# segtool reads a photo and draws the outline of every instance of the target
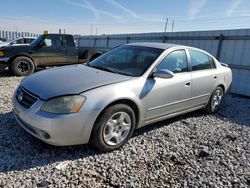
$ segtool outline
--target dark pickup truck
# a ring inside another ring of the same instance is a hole
[[[85,63],[92,60],[102,54],[107,49],[82,48],[77,49],[74,39],[72,35],[62,34],[45,34],[40,36],[34,41],[30,45],[22,46],[14,46],[4,47],[0,48],[0,64],[3,64],[9,67],[9,68],[15,75],[20,76],[24,76],[32,74],[38,67],[55,66],[68,65],[70,64]]]

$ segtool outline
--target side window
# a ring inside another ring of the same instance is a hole
[[[75,43],[73,37],[68,35],[65,35],[66,43],[67,43],[67,47],[75,47]]]
[[[46,38],[45,40],[44,38],[44,46],[48,47],[52,46],[52,39],[50,39]]]
[[[60,41],[61,41],[59,37],[60,36],[46,36],[46,38],[44,38],[42,42],[44,47],[61,47]]]
[[[166,57],[163,60],[157,67],[156,70],[165,69],[167,69],[173,72],[174,73],[186,72],[188,70],[186,54],[185,50],[178,50],[171,53]]]
[[[15,44],[24,44],[24,39],[22,38],[20,39],[18,39]]]
[[[210,69],[215,68],[215,64],[212,58],[205,54],[201,52],[190,50],[189,50],[191,61],[192,69],[193,71],[202,70]]]

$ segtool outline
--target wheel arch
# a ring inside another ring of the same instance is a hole
[[[216,87],[221,87],[224,93],[225,93],[225,86],[222,84],[220,84]]]
[[[103,54],[103,52],[95,52],[90,56],[89,61],[91,61]]]
[[[124,98],[122,99],[118,99],[111,102],[102,109],[102,110],[97,117],[95,121],[96,122],[101,116],[106,109],[111,106],[118,104],[123,104],[127,105],[134,111],[136,119],[136,123],[135,128],[137,128],[139,124],[140,118],[140,111],[138,106],[136,102],[130,99]]]
[[[18,54],[14,56],[13,56],[9,59],[9,63],[12,63],[13,60],[19,57],[24,57],[28,58],[34,63],[35,69],[37,68],[37,64],[32,57],[27,54]]]

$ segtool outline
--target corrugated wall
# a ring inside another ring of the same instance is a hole
[[[37,34],[26,32],[21,32],[5,31],[1,31],[0,29],[0,38],[5,38],[9,40],[14,39],[18,37],[22,37],[20,36],[27,37],[36,37],[40,36]]]
[[[200,48],[205,50],[209,52],[216,57],[222,62],[229,64],[232,69],[233,73],[233,82],[231,88],[231,92],[247,96],[250,96],[250,81],[248,80],[250,77],[250,29],[241,29],[239,30],[229,30],[211,31],[183,32],[161,33],[152,33],[130,34],[111,35],[93,36],[79,36],[75,37],[79,47],[106,47],[111,48],[120,45],[128,43],[141,42],[163,42],[168,43],[181,44]]]

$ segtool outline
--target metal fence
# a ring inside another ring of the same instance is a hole
[[[0,38],[4,38],[8,40],[9,40],[19,37],[38,37],[39,35],[40,34],[36,34],[28,32],[22,32],[6,31],[1,31],[0,29]]]
[[[104,47],[111,48],[120,45],[128,43],[141,42],[158,42],[179,44],[191,46],[200,48],[205,50],[209,52],[216,57],[222,62],[227,63],[232,68],[233,76],[233,80],[230,92],[243,95],[250,96],[250,81],[248,80],[250,77],[250,29],[241,29],[239,30],[231,30],[209,31],[185,32],[157,33],[126,34],[113,35],[91,36],[76,36],[75,39],[79,47]]]

